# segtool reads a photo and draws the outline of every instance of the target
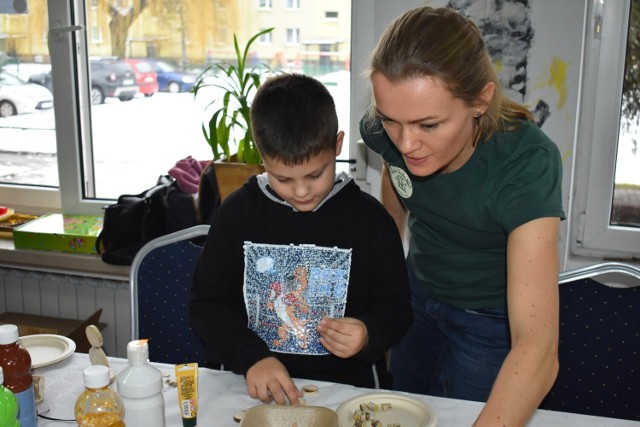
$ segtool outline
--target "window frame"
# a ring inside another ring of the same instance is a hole
[[[299,10],[300,8],[300,0],[286,0],[285,3],[285,10],[291,11],[294,10]]]
[[[273,7],[273,0],[258,0],[258,10],[271,10]]]
[[[90,118],[88,55],[86,51],[87,47],[87,26],[84,0],[49,0],[49,7],[49,46],[57,53],[51,56],[51,67],[53,75],[53,93],[71,94],[68,96],[54,96],[57,154],[59,182],[64,191],[57,191],[59,198],[53,209],[72,214],[97,214],[109,200],[97,199],[92,198],[93,169]]]
[[[299,27],[288,27],[286,28],[285,29],[285,44],[289,46],[295,46],[300,45],[301,41],[301,32]]]
[[[325,16],[324,19],[328,21],[335,21],[339,20],[339,13],[338,11],[328,10],[324,12]],[[335,16],[329,16],[329,14],[335,14]]]
[[[574,158],[574,177],[572,181],[573,200],[570,218],[570,253],[577,256],[625,258],[640,255],[640,228],[618,226],[610,224],[615,175],[618,136],[621,114],[622,87],[625,63],[619,58],[625,58],[628,26],[620,24],[628,21],[631,0],[608,2],[600,0],[591,0],[585,34],[583,73],[577,127],[576,150]]]
[[[78,55],[75,49],[86,49],[86,34],[85,5],[83,0],[49,0],[48,5],[49,28],[48,37],[50,49],[55,50],[55,55],[51,54],[51,68],[54,75],[53,84],[53,93],[66,93],[66,96],[54,96],[57,159],[59,182],[59,188],[12,185],[1,185],[3,195],[20,211],[36,213],[57,212],[84,214],[95,214],[104,203],[85,199],[82,182],[83,173],[81,167],[81,150],[78,145],[81,121],[89,123],[88,108],[82,108],[83,104],[74,100],[82,100],[81,92],[82,86],[79,82],[88,80],[88,73],[86,63],[86,55]],[[78,72],[79,66],[84,62],[84,78]]]
[[[95,43],[102,43],[103,40],[101,28],[98,26],[91,25],[90,27],[92,40]]]
[[[271,45],[273,42],[273,31],[271,32],[265,33],[260,35],[257,41],[260,45]],[[266,27],[261,27],[259,31],[263,31],[267,29]]]

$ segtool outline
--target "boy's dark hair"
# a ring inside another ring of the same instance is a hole
[[[269,79],[259,87],[251,106],[251,125],[255,142],[263,157],[278,160],[287,165],[298,165],[326,150],[335,150],[338,130],[338,121],[333,98],[324,85],[314,78],[300,74],[282,74]]]

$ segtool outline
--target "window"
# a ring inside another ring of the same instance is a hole
[[[92,26],[91,29],[91,38],[92,42],[97,43],[103,42],[102,41],[101,29],[100,28],[96,26]]]
[[[289,44],[299,44],[300,40],[300,32],[299,28],[287,28],[286,31],[286,43]]]
[[[277,28],[287,14],[284,10],[239,21],[235,12],[250,5],[249,0],[210,1],[204,0],[169,2],[150,0],[141,8],[131,8],[132,0],[100,0],[95,3],[78,0],[59,2],[31,0],[28,14],[18,18],[0,14],[0,69],[16,71],[25,80],[36,82],[45,99],[33,113],[0,118],[0,202],[23,212],[42,212],[62,210],[68,213],[97,213],[121,194],[137,193],[151,186],[179,160],[189,156],[202,160],[211,159],[211,153],[201,132],[205,99],[195,100],[189,90],[199,72],[209,63],[231,60],[233,53],[233,34],[243,43],[261,28],[276,27],[277,38],[267,37],[254,45],[251,62],[276,64],[288,70],[293,69],[319,77],[339,100],[341,127],[349,134],[349,97],[350,91],[349,52],[350,22],[339,30],[343,41],[339,54],[332,58],[331,67],[319,70],[320,55],[305,53],[303,47],[284,44],[285,27]],[[313,3],[301,10],[295,21],[308,23],[310,33],[320,37],[337,34],[335,28],[328,29],[315,19]],[[123,6],[120,25],[111,25],[104,8],[107,4]],[[46,38],[34,36],[25,43],[17,44],[14,39],[1,37],[12,32],[23,34],[47,34]],[[150,66],[157,74],[159,92],[143,83]],[[335,0],[348,16],[351,8],[350,2]],[[114,27],[127,28],[126,34],[113,34]],[[272,1],[261,1],[261,7],[271,8]],[[54,108],[47,108],[52,92]],[[291,36],[299,43],[298,32]],[[42,28],[30,33],[27,28]],[[48,31],[49,21],[54,28]]]
[[[271,9],[272,7],[272,0],[258,0],[258,8],[261,9]]]
[[[285,8],[290,10],[293,9],[299,9],[300,7],[300,0],[286,0],[286,3]]]
[[[273,40],[273,32],[269,32],[261,35],[258,40],[259,43],[264,44],[271,44]],[[260,31],[266,30],[266,28],[261,28]]]
[[[39,76],[42,84],[50,66],[45,59],[49,57],[46,38],[40,36],[48,30],[48,20],[34,20],[33,16],[36,5],[30,2],[28,10],[24,14],[14,15],[12,10],[2,10],[0,17],[0,77],[8,83],[11,75],[20,78],[16,84],[11,85],[10,93],[7,97],[7,87],[0,88],[0,183],[10,183],[14,185],[0,189],[0,200],[4,205],[17,206],[36,200],[41,205],[46,208],[59,206],[58,187],[58,166],[56,160],[56,138],[51,91],[47,88],[28,82],[30,76]],[[21,61],[17,53],[24,44],[25,34],[38,34],[31,41],[31,47],[38,52],[29,63]],[[37,191],[31,186],[40,185]],[[44,176],[53,177],[43,181]],[[13,35],[7,30],[12,29]]]
[[[637,41],[639,0],[608,2],[594,1],[589,17],[591,23],[587,31],[584,88],[578,134],[579,142],[575,168],[577,182],[572,220],[574,225],[571,231],[571,250],[576,255],[626,257],[640,254],[640,153],[637,148],[638,134],[638,84],[629,84],[638,73],[637,46],[630,43]],[[626,57],[626,61],[619,60]]]

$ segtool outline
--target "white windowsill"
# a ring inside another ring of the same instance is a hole
[[[130,266],[123,266],[111,265],[103,262],[99,256],[95,255],[79,254],[51,251],[15,249],[12,239],[0,238],[0,266],[32,270],[101,278],[123,281],[129,281]]]

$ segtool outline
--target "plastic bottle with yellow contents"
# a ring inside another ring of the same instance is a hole
[[[75,405],[75,415],[78,426],[83,427],[126,427],[123,421],[124,413],[124,406],[120,397],[117,392],[109,388],[110,378],[110,371],[108,367],[101,365],[93,365],[85,368],[83,374],[85,390],[78,398]]]

